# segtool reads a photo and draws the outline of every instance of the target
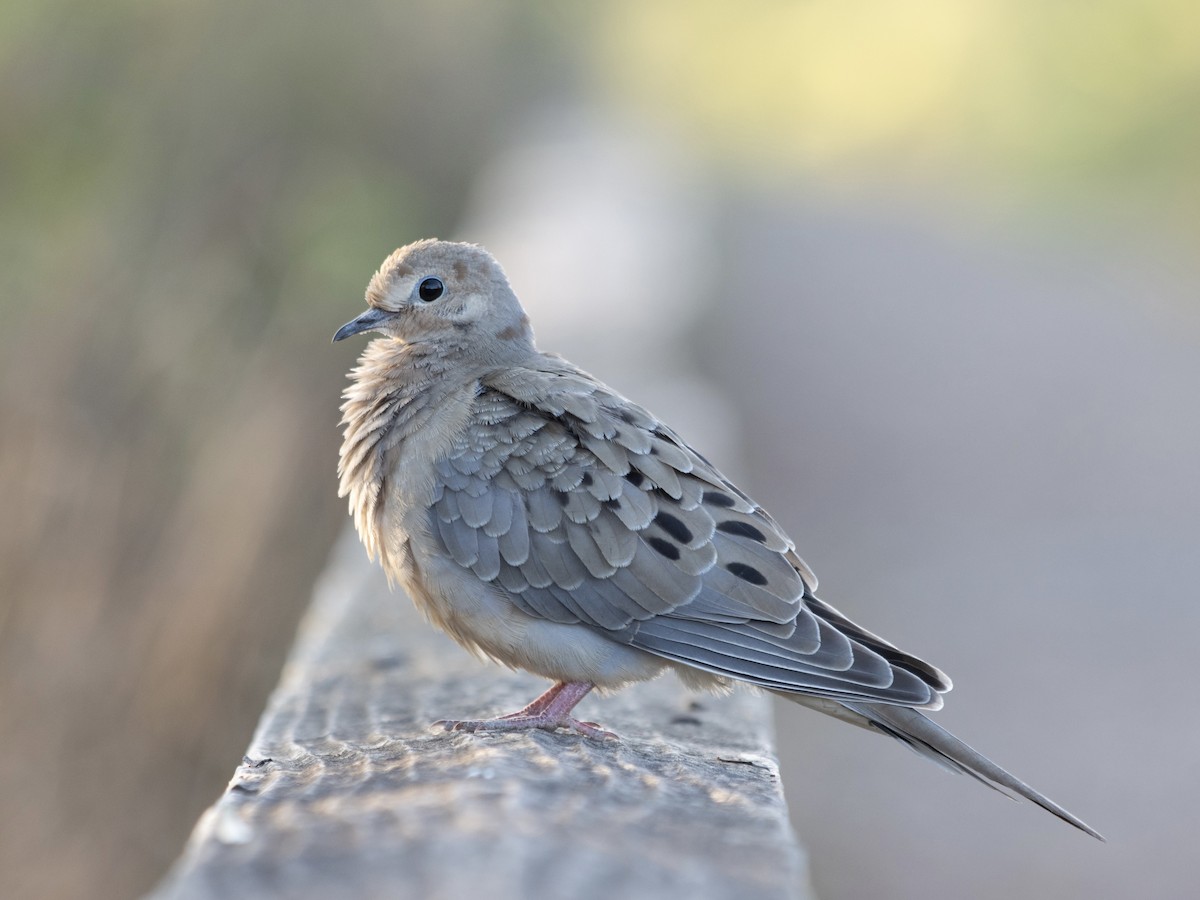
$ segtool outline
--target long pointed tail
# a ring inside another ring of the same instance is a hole
[[[1106,840],[1101,834],[1071,813],[981,754],[917,710],[905,707],[868,703],[842,702],[841,706],[867,720],[866,724],[902,741],[917,752],[952,770],[967,774],[995,789],[1024,797],[1063,820],[1099,840]]]

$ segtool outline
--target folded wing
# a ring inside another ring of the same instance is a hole
[[[938,708],[950,682],[941,672],[864,630],[812,595],[817,579],[796,554],[792,542],[767,513],[653,416],[564,362],[548,356],[542,370],[510,370],[482,383],[472,424],[449,455],[438,462],[431,528],[455,562],[506,591],[523,612],[556,622],[585,624],[614,640],[713,674],[746,681],[769,689],[835,699]]]

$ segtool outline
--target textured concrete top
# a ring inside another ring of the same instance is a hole
[[[802,898],[811,896],[804,858],[788,824],[772,741],[768,700],[744,691],[720,698],[690,694],[671,677],[584,702],[579,714],[621,734],[621,742],[600,742],[565,733],[451,734],[428,727],[436,718],[487,715],[518,709],[549,685],[530,676],[476,661],[419,619],[405,595],[391,591],[349,533],[335,550],[296,645],[243,762],[222,798],[203,815],[181,859],[152,897],[163,900],[240,897],[337,898],[399,897],[458,898],[482,891],[491,900],[510,898]]]

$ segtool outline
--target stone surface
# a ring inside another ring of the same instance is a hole
[[[469,735],[431,729],[435,719],[473,717],[517,710],[547,686],[534,677],[476,661],[420,620],[406,597],[389,589],[350,534],[337,546],[286,669],[244,761],[226,792],[200,820],[185,853],[153,897],[157,900],[229,897],[462,897],[478,891],[495,900],[520,897],[800,898],[810,896],[804,858],[788,825],[765,698],[742,691],[723,698],[691,694],[671,677],[582,703],[579,713],[622,735],[619,742],[599,742],[564,733]]]

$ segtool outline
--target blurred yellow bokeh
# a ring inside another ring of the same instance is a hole
[[[1200,183],[1200,4],[1170,0],[1053,3],[995,0],[820,0],[756,0],[735,4],[710,0],[625,0],[604,15],[597,69],[613,94],[689,132],[698,143],[749,167],[791,168],[833,179],[948,179],[949,187],[987,195],[992,191],[1075,193],[1104,182],[1118,192],[1150,190],[1150,199],[1198,219]]]

